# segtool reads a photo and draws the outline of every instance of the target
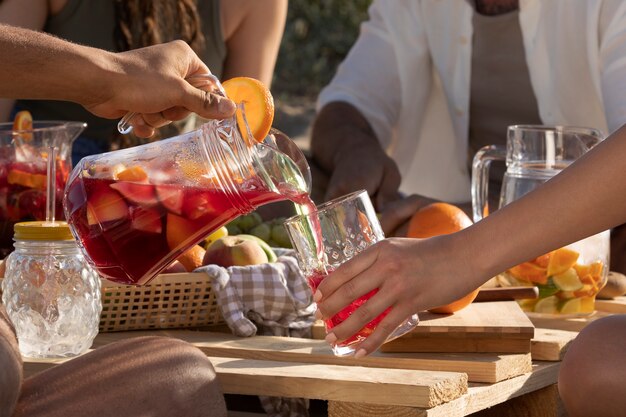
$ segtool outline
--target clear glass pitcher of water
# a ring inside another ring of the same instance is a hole
[[[139,146],[83,158],[70,175],[64,198],[66,218],[87,259],[104,278],[123,284],[146,284],[180,255],[212,232],[236,217],[252,211],[261,205],[287,199],[298,202],[307,197],[310,186],[310,172],[306,160],[295,144],[286,136],[273,129],[261,144],[252,137],[246,123],[233,118],[224,120],[211,120],[196,130],[176,137]]]
[[[508,127],[506,147],[494,145],[483,147],[474,157],[472,171],[472,201],[474,221],[478,221],[489,214],[488,195],[489,169],[491,161],[502,160],[506,161],[506,171],[503,178],[498,207],[503,207],[529,192],[554,176],[602,140],[604,136],[598,130],[580,127],[516,125]],[[539,289],[539,299],[520,301],[522,307],[527,313],[583,315],[594,311],[595,296],[605,284],[608,277],[609,231],[605,231],[516,266],[499,275],[498,279],[501,285],[536,285]]]
[[[63,212],[61,204],[63,193],[71,167],[71,150],[73,142],[86,126],[83,122],[49,121],[34,121],[32,130],[14,131],[12,123],[0,123],[0,256],[5,257],[13,248],[13,231],[15,222],[33,220],[46,220],[47,159],[52,146],[55,150],[55,173],[56,219],[63,219]]]

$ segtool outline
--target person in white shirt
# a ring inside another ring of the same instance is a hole
[[[326,340],[331,344],[347,339],[384,312],[388,312],[369,336],[357,346],[356,358],[374,352],[394,329],[409,315],[458,300],[499,272],[519,263],[614,226],[626,222],[626,171],[623,166],[626,155],[626,124],[546,183],[480,221],[459,232],[425,239],[387,238],[370,247],[343,264],[321,282],[314,296],[318,309],[316,315],[319,319],[331,318],[356,298],[378,288],[377,293],[327,335]],[[599,318],[585,328],[571,344],[560,366],[558,386],[560,396],[570,417],[622,417],[626,407],[626,314]],[[583,199],[577,198],[578,192],[588,197]]]
[[[420,207],[435,199],[458,204],[469,212],[471,157],[483,145],[505,143],[507,126],[515,124],[573,125],[594,128],[608,134],[626,122],[626,2],[618,0],[424,0],[418,1],[374,0],[358,39],[332,81],[320,94],[311,142],[313,161],[328,177],[324,201],[363,187],[372,195],[377,208],[383,212],[382,223],[387,234],[393,233]],[[626,271],[625,246],[613,239],[612,270]],[[500,182],[503,170],[491,169],[492,182]],[[324,181],[318,176],[317,185]]]

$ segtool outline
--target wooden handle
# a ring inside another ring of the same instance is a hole
[[[485,288],[480,290],[474,302],[501,301],[507,301],[523,299],[534,299],[538,298],[539,292],[536,286],[530,287],[507,287]]]

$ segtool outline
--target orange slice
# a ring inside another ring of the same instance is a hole
[[[15,117],[13,123],[13,132],[21,132],[19,136],[23,140],[32,140],[32,133],[25,133],[25,131],[32,131],[33,127],[33,119],[31,114],[28,110],[24,110],[18,112]]]
[[[140,166],[135,165],[130,167],[125,168],[121,168],[121,170],[116,173],[116,179],[124,181],[143,182],[147,181],[148,176],[144,169]]]
[[[251,132],[256,141],[262,142],[268,134],[272,125],[274,116],[274,105],[273,98],[268,88],[262,83],[255,79],[247,77],[235,77],[224,82],[223,86],[227,96],[237,104],[243,103],[246,119]],[[237,109],[237,118],[239,126],[243,126],[243,117],[241,110]]]

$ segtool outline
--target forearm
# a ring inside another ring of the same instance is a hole
[[[626,222],[626,171],[623,166],[626,155],[626,128],[622,127],[594,149],[537,190],[492,214],[461,234],[469,253],[468,259],[473,259],[477,272],[485,277],[492,276],[518,263],[526,261],[554,249]]]
[[[13,98],[70,100],[80,103],[91,100],[88,96],[103,90],[105,76],[113,72],[115,59],[113,54],[98,49],[77,45],[42,33],[0,24],[0,50],[2,54],[3,63],[0,67],[0,97]]]
[[[335,168],[339,159],[351,155],[354,151],[377,152],[384,153],[384,152],[368,122],[354,106],[344,102],[331,102],[323,107],[317,116],[313,127],[311,141],[311,149],[313,156],[322,169],[331,173]]]

